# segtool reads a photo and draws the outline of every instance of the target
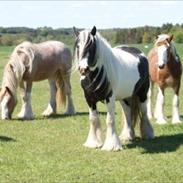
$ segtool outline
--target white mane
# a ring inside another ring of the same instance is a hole
[[[28,49],[28,45],[30,45],[30,43],[28,42],[24,42],[16,47],[10,57],[10,59],[6,65],[4,69],[4,72],[2,82],[2,88],[4,87],[8,87],[12,93],[16,100],[16,90],[18,86],[22,80],[24,73],[26,69],[26,66],[29,66],[29,71],[32,71],[32,69],[34,54],[29,52],[31,51]],[[21,54],[21,53],[25,53],[28,56],[29,60],[28,62],[22,59]]]
[[[104,65],[105,68],[107,72],[108,78],[110,79],[112,74],[113,74],[115,73],[111,73],[111,68],[113,68],[113,60],[116,59],[111,46],[110,45],[99,33],[96,34],[97,46],[97,53],[96,53],[98,58],[97,58],[98,60],[97,61],[99,65]]]

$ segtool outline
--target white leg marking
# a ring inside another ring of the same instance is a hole
[[[172,123],[176,124],[177,123],[181,123],[181,121],[179,115],[179,99],[178,95],[175,94],[173,98],[173,104],[172,108],[173,106],[172,117],[173,115],[172,119]]]
[[[56,113],[56,88],[55,81],[49,80],[50,90],[50,100],[47,107],[42,114],[44,116],[49,116]]]
[[[2,102],[1,103],[1,117],[4,121],[4,119],[9,119],[9,114],[8,105],[7,105],[9,100],[8,96],[5,95],[3,98]]]
[[[163,112],[164,106],[164,95],[161,89],[158,87],[158,93],[157,97],[155,111],[155,115],[154,113],[156,120],[157,118],[156,122],[159,124],[166,124],[167,122],[165,119]]]
[[[142,114],[142,119],[140,120],[142,120],[140,124],[140,126],[141,134],[142,138],[148,139],[152,139],[154,138],[154,134],[153,129],[148,118],[147,113],[147,109],[146,102],[142,103],[141,102],[140,106]]]
[[[103,143],[102,144],[101,134],[101,130],[100,121],[96,110],[89,109],[89,113],[90,127],[88,136],[86,141],[83,145],[90,148],[99,148],[101,147]]]
[[[116,151],[118,151],[122,149],[122,147],[118,136],[117,135],[115,127],[115,114],[114,116],[115,108],[115,101],[114,97],[111,97],[110,100],[110,102],[106,104],[107,106],[107,117],[106,121],[107,129],[105,142],[102,148],[102,150],[111,151],[111,150]]]
[[[34,118],[32,111],[31,102],[31,93],[25,93],[22,97],[22,107],[20,113],[18,114],[18,118],[23,119],[30,120]]]
[[[125,102],[121,101],[122,108],[124,119],[124,123],[123,128],[119,137],[121,140],[125,141],[129,141],[134,139],[135,133],[134,135],[134,130],[132,129],[131,118],[131,110],[130,105],[129,107],[126,103],[125,105]]]

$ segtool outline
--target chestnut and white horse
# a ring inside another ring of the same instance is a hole
[[[150,120],[153,116],[151,108],[151,99],[153,95],[153,87],[155,82],[158,86],[158,93],[155,108],[154,116],[159,124],[163,124],[167,123],[167,121],[164,115],[164,92],[167,87],[171,87],[174,91],[172,116],[172,123],[180,123],[179,108],[179,91],[181,82],[182,68],[181,62],[172,39],[173,39],[173,35],[170,36],[166,34],[162,34],[157,37],[154,47],[154,48],[151,49],[148,55],[151,85],[148,96],[148,106],[147,104],[148,112],[148,116]]]
[[[71,53],[67,46],[61,42],[55,41],[47,41],[39,44],[35,44],[28,42],[24,42],[18,45],[14,50],[10,58],[4,69],[1,91],[0,92],[0,101],[1,105],[2,119],[11,119],[12,114],[17,102],[17,94],[16,96],[18,86],[20,87],[22,94],[22,107],[20,112],[17,116],[21,119],[26,119],[28,120],[33,119],[33,115],[31,103],[31,90],[33,82],[48,79],[50,87],[50,100],[48,105],[46,109],[43,113],[44,116],[49,116],[52,114],[56,113],[56,108],[59,101],[64,104],[67,97],[67,105],[66,114],[74,114],[75,111],[71,95],[70,74],[71,69],[72,65],[72,58]]]
[[[78,32],[75,27],[74,30],[76,36],[75,51],[75,61],[81,75],[81,83],[89,109],[90,128],[88,136],[84,146],[92,148],[97,148],[102,147],[102,150],[111,151],[109,150],[117,151],[122,149],[121,143],[117,134],[115,127],[115,100],[118,100],[123,108],[124,116],[125,114],[124,127],[120,136],[122,140],[131,140],[135,137],[134,130],[134,123],[140,113],[140,126],[142,138],[150,139],[154,137],[154,133],[147,116],[146,103],[147,94],[149,87],[149,82],[148,61],[141,51],[135,48],[118,46],[119,47],[112,48],[102,36],[97,31],[95,26],[91,31],[85,30]],[[105,141],[103,145],[101,134],[101,130],[99,118],[97,110],[97,101],[102,101],[106,104],[107,110],[107,117],[106,121],[107,129]]]

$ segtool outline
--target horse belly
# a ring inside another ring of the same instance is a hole
[[[122,52],[118,50],[116,50],[116,54],[118,57],[118,63],[117,61],[115,65],[113,63],[113,74],[111,74],[112,79],[113,77],[112,87],[114,91],[116,98],[116,100],[121,100],[128,97],[131,97],[132,95],[136,84],[140,78],[140,75],[138,69],[139,59],[128,53]],[[124,54],[121,54],[122,53]]]
[[[39,81],[54,77],[54,75],[56,72],[61,66],[57,61],[51,60],[46,60],[48,61],[43,61],[39,63],[36,71],[34,74],[33,79],[33,81]]]
[[[118,78],[116,85],[117,84],[115,88],[116,88],[115,92],[116,100],[121,100],[125,98],[131,97],[133,93],[135,86],[139,79],[140,78],[139,75],[138,71],[134,71],[130,77],[130,75],[126,75],[123,79],[119,80]]]

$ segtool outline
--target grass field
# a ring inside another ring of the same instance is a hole
[[[152,121],[156,138],[149,141],[139,139],[139,131],[137,128],[137,138],[132,142],[123,145],[123,150],[119,152],[105,152],[98,149],[89,149],[82,146],[82,144],[85,140],[88,133],[89,126],[88,117],[88,109],[80,85],[78,73],[73,73],[72,78],[72,89],[75,106],[77,111],[77,115],[71,117],[62,115],[63,109],[58,110],[59,114],[49,118],[43,118],[41,114],[47,105],[49,94],[49,88],[46,81],[33,84],[32,99],[33,110],[35,115],[35,120],[31,121],[18,121],[16,115],[20,109],[20,99],[13,116],[13,120],[5,121],[0,120],[0,183],[45,183],[68,182],[79,182],[83,183],[88,182],[121,182],[126,183],[137,182],[166,183],[170,182],[174,183],[183,182],[183,124],[175,125],[171,125],[171,115],[172,91],[167,89],[166,98],[166,114],[168,117],[168,124],[161,126]],[[3,69],[13,48],[14,47],[0,47],[0,81],[1,81]],[[105,123],[106,112],[104,104],[99,104],[100,115],[104,136],[106,128]],[[118,133],[120,133],[121,127],[121,110],[118,102],[116,105],[116,122]],[[183,85],[180,92],[180,110],[181,118],[183,121]],[[183,45],[177,45],[178,52],[183,60]],[[147,53],[151,46],[147,49],[142,45],[135,45]]]

